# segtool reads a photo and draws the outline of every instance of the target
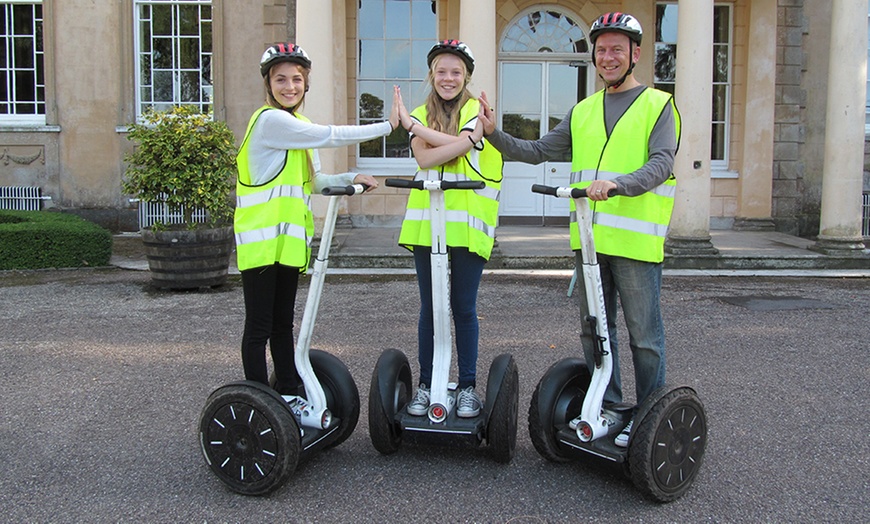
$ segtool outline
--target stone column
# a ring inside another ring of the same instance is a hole
[[[865,101],[867,57],[863,50],[867,46],[866,23],[868,0],[832,0],[831,39],[829,54],[828,84],[820,225],[819,237],[812,249],[831,255],[863,255],[864,245],[861,230]]]
[[[710,178],[712,98],[712,70],[713,0],[679,0],[675,99],[682,118],[682,136],[674,167],[677,183],[674,212],[665,246],[665,252],[676,255],[718,254],[718,250],[712,244],[709,232],[710,198]]]
[[[459,39],[467,44],[471,49],[475,59],[475,68],[469,88],[473,96],[478,97],[481,91],[485,91],[490,102],[496,103],[497,51],[498,44],[496,34],[496,0],[460,0],[459,5]]]
[[[746,85],[750,87],[745,104],[744,123],[743,156],[738,196],[738,213],[734,226],[734,230],[773,230],[775,226],[771,215],[772,195],[774,135],[774,116],[776,84],[776,70],[777,0],[755,0],[748,6],[750,11],[748,35],[747,76]]]

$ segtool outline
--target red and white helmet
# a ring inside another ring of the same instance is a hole
[[[260,63],[260,70],[263,77],[267,76],[270,69],[273,65],[282,62],[290,62],[299,64],[306,68],[311,68],[311,61],[306,52],[300,47],[292,43],[287,42],[275,44],[267,48],[263,54]]]
[[[592,24],[589,35],[593,45],[600,34],[607,32],[618,32],[626,35],[639,46],[641,45],[643,31],[641,26],[637,19],[630,15],[618,12],[610,12],[602,15]]]
[[[462,59],[466,66],[469,75],[473,73],[474,67],[474,58],[472,52],[466,44],[457,40],[451,40],[447,39],[437,43],[430,50],[427,56],[427,66],[431,68],[431,64],[436,56],[445,53],[452,54]]]

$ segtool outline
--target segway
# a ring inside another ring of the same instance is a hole
[[[581,241],[582,269],[589,313],[586,320],[590,325],[596,345],[594,352],[594,371],[591,375],[583,358],[566,358],[552,365],[539,382],[533,394],[529,410],[529,431],[534,447],[546,460],[561,462],[593,455],[621,464],[624,471],[643,494],[658,502],[672,501],[683,495],[693,482],[702,463],[707,437],[707,423],[704,406],[692,387],[666,385],[657,389],[638,406],[623,404],[603,406],[603,397],[610,380],[613,366],[601,278],[592,233],[592,213],[584,189],[532,185],[532,192],[574,199]],[[618,447],[612,442],[633,417],[634,421],[627,448]],[[580,415],[580,421],[575,430],[569,428],[569,423]]]
[[[315,452],[337,446],[349,437],[358,422],[360,405],[358,389],[347,367],[336,357],[323,351],[309,349],[328,262],[328,255],[338,213],[339,196],[360,194],[366,189],[363,185],[327,187],[322,193],[330,197],[318,254],[312,267],[309,290],[295,351],[295,364],[305,388],[306,409],[299,409],[299,396],[283,396],[270,387],[254,381],[239,381],[220,387],[210,395],[202,412],[199,424],[200,445],[207,464],[220,480],[235,492],[246,495],[265,495],[278,489],[288,480],[299,464]]]
[[[381,354],[372,375],[368,411],[370,436],[374,449],[385,455],[398,451],[403,440],[415,443],[486,447],[495,461],[509,463],[515,453],[518,400],[518,373],[516,363],[511,355],[503,354],[496,357],[490,365],[483,408],[477,417],[461,418],[456,415],[456,384],[449,381],[453,342],[451,334],[448,265],[448,254],[445,235],[446,229],[446,213],[444,203],[444,191],[482,189],[484,182],[388,179],[384,183],[392,187],[429,190],[432,238],[431,257],[434,335],[433,373],[430,388],[430,404],[426,416],[413,416],[406,411],[414,388],[408,357],[399,349],[388,349]]]

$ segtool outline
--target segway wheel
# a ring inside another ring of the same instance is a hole
[[[514,359],[509,355],[499,355],[490,367],[490,377],[497,373],[501,374],[501,383],[495,400],[491,409],[487,427],[487,439],[490,453],[496,462],[503,463],[509,463],[515,455],[518,414],[518,370]]]
[[[357,425],[360,413],[360,399],[358,389],[349,370],[340,359],[322,350],[311,349],[310,356],[311,364],[315,374],[325,394],[328,408],[334,416],[340,419],[340,428],[330,436],[329,442],[323,448],[328,449],[340,445],[351,435]]]
[[[412,376],[407,357],[401,351],[394,349],[388,349],[381,354],[372,375],[368,410],[370,439],[375,449],[383,455],[395,453],[400,448],[402,437],[402,431],[400,426],[396,421],[396,414],[402,410],[410,400],[412,388]]]
[[[281,399],[263,389],[244,383],[236,383],[219,388],[211,394],[201,414],[200,423],[200,443],[206,461],[218,478],[232,490],[243,495],[266,495],[280,488],[289,478],[296,468],[300,452],[300,432],[295,419]]]
[[[681,497],[692,484],[702,463],[707,437],[707,422],[703,404],[691,388],[677,388],[664,395],[650,410],[633,432],[629,445],[629,462],[632,479],[639,490],[651,499],[660,502],[669,502]]]
[[[567,462],[571,457],[557,441],[557,425],[565,425],[580,414],[583,402],[591,380],[591,376],[584,361],[577,358],[566,358],[552,365],[540,380],[533,394],[529,410],[528,420],[530,437],[535,448],[541,456],[553,462]]]

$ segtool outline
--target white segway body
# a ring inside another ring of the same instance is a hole
[[[512,460],[515,450],[518,374],[514,360],[509,354],[499,355],[492,363],[487,383],[486,398],[479,416],[471,418],[460,418],[455,414],[456,396],[456,384],[449,381],[453,345],[451,326],[448,249],[446,239],[446,215],[444,191],[483,189],[484,182],[468,181],[453,182],[440,180],[437,171],[430,171],[426,180],[386,179],[386,186],[409,188],[428,191],[430,200],[431,250],[430,254],[433,308],[434,346],[429,408],[425,417],[411,415],[405,410],[413,391],[410,369],[407,358],[401,351],[392,349],[382,353],[373,374],[369,402],[369,418],[370,434],[373,444],[381,453],[388,454],[397,450],[403,438],[422,443],[447,444],[472,443],[475,447],[486,443],[497,461],[506,462]]]
[[[318,254],[312,266],[309,290],[295,350],[295,365],[305,388],[306,409],[297,408],[300,397],[280,395],[270,387],[253,381],[238,381],[219,388],[210,395],[200,419],[200,443],[206,461],[218,478],[234,491],[246,495],[262,495],[270,493],[281,487],[290,477],[298,464],[316,451],[336,446],[348,438],[357,424],[360,409],[359,394],[349,370],[338,358],[325,352],[311,349],[311,341],[328,264],[328,255],[334,232],[340,196],[360,194],[366,189],[361,185],[324,188],[323,194],[330,197]]]
[[[686,386],[664,386],[656,390],[638,406],[624,405],[604,406],[603,399],[612,375],[613,365],[602,282],[595,249],[592,226],[593,214],[583,189],[532,185],[532,192],[564,198],[574,198],[581,245],[582,273],[589,315],[584,321],[589,322],[595,346],[593,372],[582,358],[567,358],[552,365],[538,383],[529,410],[529,432],[536,450],[547,459],[556,462],[592,455],[622,464],[626,472],[644,494],[657,501],[664,502],[676,499],[690,487],[701,464],[706,443],[707,423],[703,406],[694,389]],[[616,447],[612,439],[634,418],[628,448]],[[575,431],[568,426],[579,415],[580,420]]]

